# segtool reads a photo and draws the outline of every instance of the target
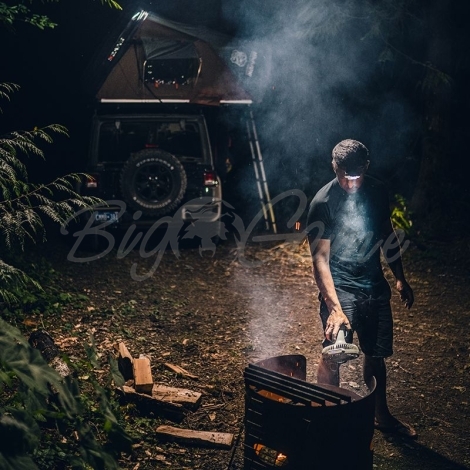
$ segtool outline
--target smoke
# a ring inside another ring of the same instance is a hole
[[[258,73],[253,89],[256,95],[263,98],[261,105],[255,108],[255,112],[271,196],[292,188],[302,189],[310,199],[319,188],[334,176],[331,170],[331,150],[341,139],[350,138],[362,141],[371,151],[371,173],[382,179],[389,179],[406,160],[411,139],[417,129],[417,122],[407,99],[397,85],[396,66],[388,62],[387,48],[378,31],[374,30],[374,19],[362,1],[332,0],[275,2],[268,0],[243,0],[239,2],[225,2],[222,10],[226,19],[236,25],[238,35],[254,39],[259,52]],[[246,191],[254,191],[253,187],[245,187]],[[284,210],[289,217],[289,207]]]
[[[263,359],[289,353],[301,353],[311,349],[312,343],[319,343],[319,338],[311,334],[315,320],[302,318],[303,312],[298,312],[298,293],[292,289],[281,291],[275,279],[252,272],[247,276],[245,268],[235,269],[232,279],[234,291],[243,292],[246,301],[245,305],[250,319],[246,333],[246,338],[249,345],[249,361]],[[297,342],[292,344],[292,331],[297,331]]]
[[[371,3],[354,0],[291,0],[284,2],[269,0],[242,0],[237,2],[225,1],[222,9],[225,19],[234,25],[238,36],[249,38],[257,45],[258,59],[253,77],[257,80],[251,88],[256,98],[262,97],[262,103],[254,108],[255,115],[271,197],[290,189],[300,189],[311,199],[320,188],[334,177],[331,166],[331,151],[339,141],[348,138],[359,140],[369,148],[371,157],[370,174],[387,181],[406,161],[410,139],[416,130],[416,119],[407,98],[400,87],[397,73],[398,65],[388,61],[386,46],[374,24],[374,19],[364,5]],[[257,350],[265,357],[281,352],[285,337],[286,326],[272,320],[275,312],[284,311],[284,318],[288,318],[289,306],[279,294],[270,290],[265,279],[258,285],[245,285],[244,291],[251,301],[252,317],[249,334]],[[239,189],[239,194],[252,194],[253,205],[257,197],[251,167],[247,167]],[[296,210],[286,201],[286,205],[275,207],[279,232],[286,229],[285,223]],[[302,321],[310,324],[315,321],[316,313],[312,311]],[[356,217],[357,224],[365,221]]]

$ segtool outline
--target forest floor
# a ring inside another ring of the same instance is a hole
[[[143,354],[150,356],[154,381],[168,386],[185,388],[203,393],[201,407],[186,414],[182,422],[176,423],[162,416],[148,417],[123,406],[123,415],[135,441],[133,455],[121,455],[120,464],[124,470],[173,469],[242,470],[243,463],[245,387],[243,373],[247,365],[269,357],[290,354],[301,354],[307,358],[307,381],[316,383],[316,370],[321,347],[322,332],[318,314],[319,306],[306,244],[277,243],[272,245],[251,242],[242,254],[231,240],[222,243],[212,252],[189,247],[180,249],[178,255],[170,249],[144,258],[137,248],[119,259],[114,250],[99,259],[82,262],[66,260],[71,246],[58,241],[41,248],[59,277],[62,291],[82,295],[83,303],[66,305],[60,316],[38,315],[27,322],[26,333],[39,325],[48,331],[62,351],[74,362],[84,356],[83,345],[93,335],[105,371],[107,367],[107,357],[117,342],[124,341],[133,357]],[[470,319],[470,260],[469,241],[460,239],[429,243],[425,251],[412,245],[404,252],[405,271],[415,294],[415,304],[411,310],[404,309],[395,290],[392,299],[394,314],[394,355],[388,359],[388,399],[391,410],[400,419],[412,424],[420,434],[417,440],[386,436],[376,430],[373,437],[374,469],[389,470],[409,469],[444,470],[470,469],[470,348],[468,338]],[[164,441],[156,436],[155,429],[162,424],[199,430],[232,433],[235,441],[230,451]],[[341,386],[362,395],[368,393],[362,381],[362,359],[358,358],[342,366]],[[186,379],[167,369],[165,363],[176,364],[199,378]],[[338,453],[331,465],[341,464],[341,447],[338,443]],[[81,259],[93,255],[82,250],[74,254]],[[147,279],[136,280],[139,275]]]

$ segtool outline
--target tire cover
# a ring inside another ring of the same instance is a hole
[[[176,209],[180,204],[184,196],[187,185],[187,178],[184,168],[177,158],[168,152],[156,149],[145,149],[131,156],[122,169],[120,181],[122,196],[125,202],[134,209],[140,210],[146,215],[164,215]]]

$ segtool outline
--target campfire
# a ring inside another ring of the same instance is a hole
[[[289,355],[270,358],[248,366],[244,373],[246,393],[245,398],[245,425],[244,470],[254,470],[274,468],[301,470],[312,470],[328,466],[344,458],[349,468],[364,470],[372,469],[373,452],[371,443],[374,430],[374,398],[375,382],[369,385],[369,394],[364,397],[346,389],[322,384],[313,384],[306,381],[306,358],[301,355]]]

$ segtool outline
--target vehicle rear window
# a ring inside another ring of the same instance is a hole
[[[140,121],[132,120],[116,119],[101,122],[99,140],[99,161],[126,161],[131,154],[146,148],[155,148],[164,150],[180,158],[186,157],[199,159],[203,158],[198,122],[185,119],[170,121],[154,121],[144,120]]]

